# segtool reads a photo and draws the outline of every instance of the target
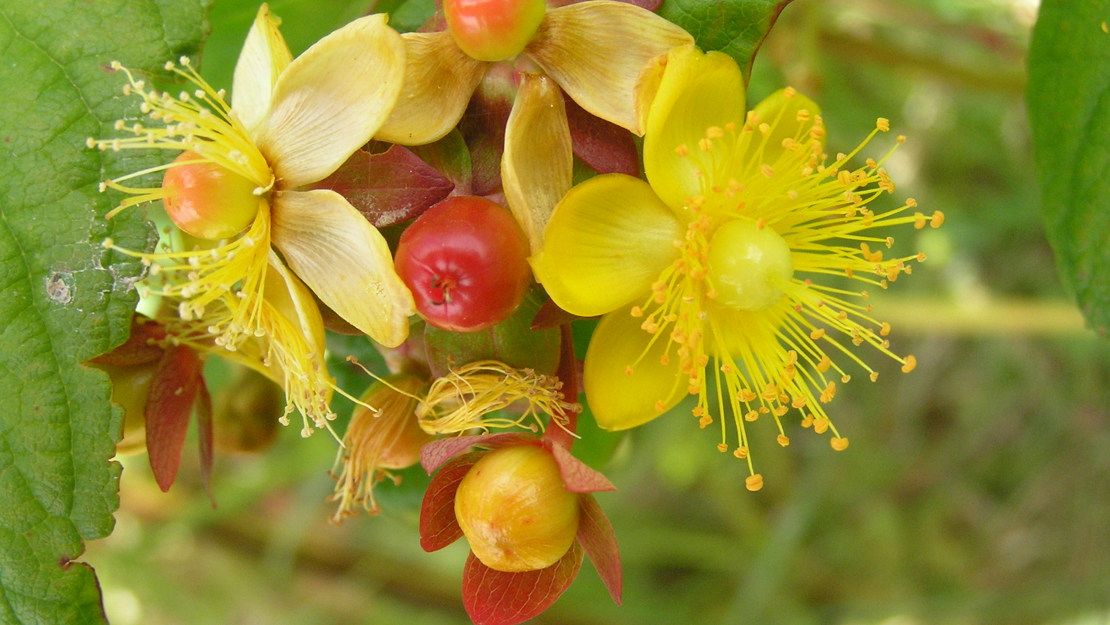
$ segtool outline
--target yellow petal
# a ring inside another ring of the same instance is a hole
[[[358,19],[320,40],[290,64],[275,85],[270,115],[257,130],[256,141],[277,176],[279,188],[291,189],[320,180],[330,174],[356,150],[367,143],[390,113],[397,100],[403,79],[404,45],[399,35],[386,25],[385,16],[379,14]]]
[[[507,124],[501,168],[502,183],[509,208],[528,237],[532,254],[538,252],[542,244],[544,229],[556,205],[571,187],[572,181],[573,158],[570,133],[561,92],[551,79],[541,74],[524,73]]]
[[[322,363],[325,349],[325,330],[321,314],[309,289],[289,270],[272,250],[269,256],[265,287],[265,298],[277,311],[296,324],[312,353],[319,357]]]
[[[599,427],[610,430],[620,430],[635,427],[656,418],[679,403],[686,393],[685,380],[678,367],[678,358],[674,358],[666,365],[660,361],[667,343],[666,336],[661,336],[648,348],[652,336],[640,328],[640,319],[631,316],[627,307],[604,316],[592,335],[584,363],[584,388],[588,404]]]
[[[639,135],[644,134],[635,105],[636,86],[642,72],[649,61],[676,46],[692,44],[694,40],[686,31],[649,11],[628,3],[605,0],[592,0],[549,10],[525,52],[581,106],[594,115],[623,127]]]
[[[291,62],[292,55],[278,28],[281,20],[270,13],[268,5],[262,4],[251,27],[235,67],[232,87],[232,107],[248,132],[252,132],[269,111],[273,88],[279,76]]]
[[[766,137],[766,150],[763,162],[774,163],[777,157],[782,151],[782,144],[785,139],[796,139],[800,134],[808,139],[808,131],[813,125],[813,118],[821,114],[817,104],[807,97],[793,90],[784,89],[774,92],[763,100],[753,109],[760,122],[769,124],[771,128]],[[823,148],[826,137],[822,134],[817,138]],[[799,113],[804,120],[799,120]]]
[[[389,248],[381,234],[341,196],[329,189],[302,192],[276,192],[273,204],[272,240],[291,268],[325,304],[358,329],[386,347],[395,347],[405,340],[408,333],[408,317],[415,311],[412,296],[395,272]]]
[[[530,259],[536,276],[556,304],[575,315],[592,316],[607,313],[639,297],[646,297],[652,283],[678,253],[673,243],[683,238],[683,227],[674,215],[642,180],[621,174],[607,174],[590,179],[574,187],[557,206],[545,232],[545,241],[540,253]]]
[[[378,140],[407,145],[421,145],[440,139],[454,128],[464,113],[472,94],[484,75],[488,65],[468,56],[459,49],[448,30],[428,33],[407,33],[402,35],[406,52],[405,76],[401,94],[395,107],[376,135]]]
[[[310,363],[299,363],[298,360],[316,360],[322,365],[325,346],[325,330],[320,312],[310,291],[284,264],[272,249],[269,253],[263,293],[265,304],[263,315],[271,315],[260,324],[268,331],[265,336],[249,339],[236,350],[218,352],[221,357],[245,365],[269,378],[284,388],[286,368],[302,364],[308,369],[312,368]],[[285,338],[275,331],[288,325],[296,330],[292,339],[305,342],[300,347],[283,343]],[[285,358],[267,358],[267,341],[279,341],[278,353],[292,357],[294,361],[290,362]],[[280,315],[284,319],[278,319],[273,315]]]
[[[663,201],[673,208],[682,207],[692,197],[706,194],[702,186],[709,178],[720,177],[726,179],[708,184],[724,184],[728,176],[713,175],[722,162],[717,154],[703,154],[700,143],[710,127],[722,129],[731,123],[739,130],[746,117],[743,76],[733,58],[719,52],[703,53],[691,46],[674,49],[670,54],[657,91],[649,110],[644,146],[645,175]],[[708,170],[699,176],[699,169]]]

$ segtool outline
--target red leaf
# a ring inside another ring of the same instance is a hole
[[[546,441],[545,447],[550,451],[558,466],[566,489],[570,492],[581,493],[586,493],[602,491],[615,491],[616,487],[601,473],[591,468],[573,456],[570,451],[561,445]]]
[[[179,465],[190,414],[196,397],[201,377],[201,362],[195,351],[183,345],[177,345],[166,350],[156,368],[144,411],[146,423],[146,439],[150,465],[156,480],[162,490],[167,491],[174,482]]]
[[[564,99],[574,154],[600,174],[611,173],[621,173],[635,177],[640,177],[639,159],[633,136],[629,131],[593,115],[584,110],[567,95]]]
[[[538,439],[532,435],[513,432],[464,436],[436,440],[424,445],[421,451],[421,465],[430,474],[446,462],[475,446],[480,446],[490,449],[500,448],[514,444],[539,444]]]
[[[436,551],[456,541],[463,533],[456,519],[454,509],[454,499],[460,482],[473,465],[483,456],[486,452],[473,452],[454,459],[443,467],[431,480],[426,490],[421,507],[419,525],[421,547],[428,552]]]
[[[408,146],[407,149],[439,172],[455,186],[452,195],[473,195],[471,190],[472,172],[472,164],[470,151],[461,132],[455,129],[442,138],[432,143],[418,146]]]
[[[538,310],[530,323],[530,329],[535,330],[541,330],[553,328],[561,326],[583,318],[568,312],[561,308],[551,300],[547,298]]]
[[[127,366],[151,363],[162,357],[164,349],[156,343],[165,338],[165,330],[162,324],[137,314],[132,319],[130,336],[125,342],[112,351],[92,359],[88,362],[103,365]]]
[[[564,557],[550,567],[533,571],[513,573],[497,571],[485,566],[472,552],[468,557],[464,570],[462,594],[465,609],[475,625],[515,625],[537,616],[553,604],[566,590],[577,575],[583,561],[583,549],[575,542]]]
[[[582,545],[615,603],[620,605],[623,585],[620,555],[615,533],[609,520],[592,495],[584,493],[580,498],[580,513],[577,540]]]
[[[331,175],[313,186],[333,190],[343,196],[375,226],[380,227],[408,220],[420,214],[427,208],[448,196],[454,187],[452,183],[410,151],[400,146],[392,146],[383,153],[373,154],[364,150],[357,151]]]
[[[197,421],[200,464],[200,477],[202,485],[209,497],[213,509],[217,508],[211,485],[211,479],[213,460],[213,446],[214,440],[212,410],[212,399],[202,375],[199,381],[199,404],[197,412]]]

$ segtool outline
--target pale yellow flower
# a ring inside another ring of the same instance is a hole
[[[305,435],[334,417],[327,406],[335,387],[324,363],[324,327],[313,295],[357,328],[386,346],[398,346],[407,336],[413,297],[394,271],[391,253],[383,237],[348,201],[334,191],[303,189],[332,173],[371,138],[391,111],[401,90],[405,52],[403,42],[381,14],[363,17],[332,33],[293,59],[266,5],[261,6],[236,66],[231,104],[200,77],[186,58],[165,67],[193,85],[176,96],[155,90],[116,62],[113,67],[127,74],[126,94],[141,97],[145,122],[117,122],[116,129],[132,136],[88,142],[103,150],[158,149],[186,155],[170,163],[106,181],[101,186],[129,194],[108,217],[129,206],[161,200],[173,201],[182,190],[173,186],[130,186],[130,181],[159,172],[177,174],[189,166],[214,167],[226,175],[201,197],[216,223],[226,211],[246,214],[246,227],[225,237],[199,240],[177,235],[151,253],[123,250],[109,240],[104,246],[140,258],[150,267],[147,290],[178,306],[175,335],[199,349],[221,351],[221,355],[258,369],[284,386],[289,404],[286,412],[299,411],[303,415]]]
[[[157,149],[194,152],[196,160],[168,164],[106,181],[103,186],[130,194],[114,212],[135,204],[164,199],[170,191],[161,187],[129,187],[123,183],[144,175],[194,163],[214,163],[246,180],[258,206],[247,230],[199,250],[173,250],[151,254],[131,253],[156,264],[167,277],[161,294],[179,300],[183,319],[206,317],[223,345],[232,348],[265,330],[262,315],[267,272],[276,264],[287,264],[324,304],[383,345],[396,346],[406,338],[413,308],[411,295],[395,273],[386,241],[348,201],[334,191],[302,189],[328,176],[373,136],[392,109],[400,92],[405,54],[403,43],[381,14],[360,18],[319,41],[294,60],[266,6],[262,5],[236,67],[231,105],[199,76],[186,58],[166,67],[192,83],[196,90],[175,96],[155,90],[115,63],[130,79],[124,93],[139,95],[150,124],[118,122],[117,128],[135,136],[89,142],[103,149]],[[206,312],[207,305],[226,298],[226,316],[216,319]]]

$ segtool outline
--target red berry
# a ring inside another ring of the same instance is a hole
[[[496,62],[509,59],[519,54],[533,37],[541,22],[546,8],[544,0],[444,0],[443,6],[448,28],[460,49],[476,60]]]
[[[489,327],[509,317],[522,301],[531,279],[531,272],[527,260],[529,246],[525,235],[508,210],[484,198],[459,196],[449,198],[430,208],[410,225],[401,236],[395,259],[397,273],[413,293],[418,313],[433,326],[450,331],[471,332]]]

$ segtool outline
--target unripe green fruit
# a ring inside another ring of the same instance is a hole
[[[771,228],[742,220],[734,220],[719,227],[712,237],[708,256],[709,276],[716,291],[716,302],[725,307],[742,310],[763,310],[775,304],[782,298],[785,288],[793,276],[793,262],[791,250],[785,240]]]
[[[476,60],[494,62],[510,59],[519,54],[534,36],[543,18],[546,6],[544,0],[444,0],[443,6],[448,28],[460,49]]]
[[[198,238],[212,240],[230,237],[241,232],[252,223],[259,209],[260,198],[254,194],[255,184],[246,178],[217,164],[206,161],[196,162],[202,157],[191,151],[185,151],[175,159],[175,165],[166,170],[163,180],[163,188],[167,193],[163,200],[169,218],[183,231]]]
[[[545,568],[559,561],[571,547],[576,537],[579,520],[578,495],[565,489],[557,464],[548,451],[538,446],[521,445],[494,450],[479,460],[461,481],[455,497],[455,514],[475,556],[490,569],[507,572],[521,572]]]
[[[281,388],[267,377],[248,367],[237,367],[227,387],[221,390],[214,399],[213,422],[214,445],[221,451],[234,452],[259,452],[270,446],[276,438],[280,418],[284,413],[284,401]]]
[[[101,365],[97,366],[107,373],[112,384],[112,402],[120,406],[124,412],[124,418],[122,438],[116,445],[116,455],[127,455],[146,451],[145,409],[157,362],[148,364],[128,366]]]

